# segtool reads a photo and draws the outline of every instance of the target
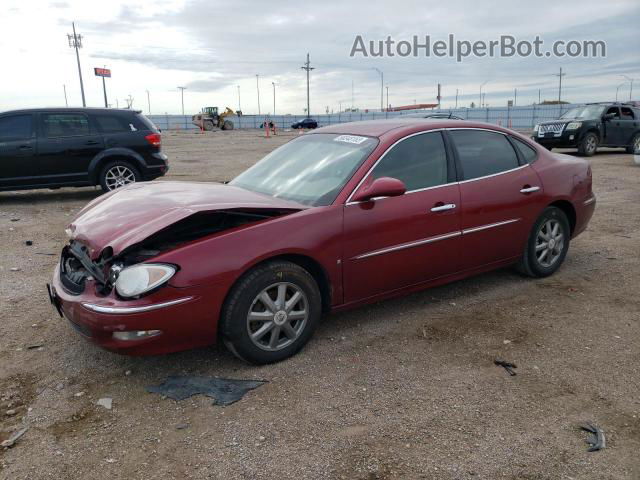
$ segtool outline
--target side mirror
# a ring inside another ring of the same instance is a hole
[[[355,202],[359,202],[368,201],[378,197],[391,197],[403,195],[406,191],[406,187],[404,183],[398,179],[387,177],[382,177],[375,180],[367,187],[358,191],[351,200]]]
[[[616,116],[616,114],[614,113],[607,113],[609,114],[605,114],[603,118],[604,118],[605,121],[609,121],[615,118]]]

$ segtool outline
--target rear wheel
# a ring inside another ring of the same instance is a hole
[[[234,129],[234,125],[232,121],[228,120],[223,121],[222,130],[232,130]]]
[[[547,207],[532,228],[523,256],[517,266],[521,273],[534,277],[545,277],[554,273],[562,264],[568,252],[571,232],[568,220],[564,212],[556,207]]]
[[[633,137],[633,139],[631,145],[626,148],[627,153],[633,154],[640,155],[640,132]]]
[[[223,308],[220,327],[220,332],[226,346],[238,357],[248,362],[256,364],[265,364],[279,361],[294,355],[305,345],[312,335],[319,321],[321,314],[321,296],[315,280],[306,270],[291,262],[275,261],[258,267],[248,273],[234,286]]]
[[[106,164],[101,171],[99,179],[102,190],[106,192],[111,191],[115,189],[141,180],[141,176],[138,170],[131,163],[121,160],[117,160]]]
[[[594,155],[597,151],[599,140],[597,135],[592,132],[588,132],[583,138],[578,147],[578,152],[582,155],[589,157]]]

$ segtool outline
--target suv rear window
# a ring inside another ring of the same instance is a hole
[[[124,118],[114,115],[94,115],[96,122],[103,133],[111,133],[128,132],[132,131],[130,124]]]
[[[0,140],[21,140],[31,138],[32,134],[32,115],[28,114],[29,115],[14,115],[0,118]]]
[[[90,134],[89,122],[87,116],[82,114],[66,113],[56,114],[43,114],[42,119],[45,137],[52,138],[59,137],[82,136]]]
[[[156,133],[159,133],[160,131],[155,125],[152,121],[142,114],[137,114],[136,117],[137,118],[139,122],[141,122],[144,127],[149,130]]]

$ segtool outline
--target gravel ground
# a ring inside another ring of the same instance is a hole
[[[0,442],[25,424],[29,429],[12,449],[0,449],[0,479],[118,478],[273,479],[289,478],[332,479],[640,479],[640,301],[636,290],[640,284],[640,168],[633,165],[631,156],[612,151],[600,153],[592,159],[598,207],[588,230],[573,243],[564,266],[555,276],[541,280],[525,279],[506,269],[326,318],[307,347],[296,357],[275,365],[256,367],[243,364],[219,346],[159,357],[131,358],[105,352],[83,340],[52,310],[44,290],[65,239],[63,229],[76,211],[100,193],[92,188],[0,193]],[[167,179],[220,181],[229,179],[294,134],[264,140],[255,130],[200,134],[166,133],[163,141],[172,166]],[[229,407],[215,406],[203,395],[179,402],[146,392],[145,387],[181,373],[269,381]],[[607,432],[607,449],[588,454],[581,422],[594,421]],[[514,378],[492,363],[498,355],[519,365]],[[95,403],[106,396],[114,400],[110,410]]]

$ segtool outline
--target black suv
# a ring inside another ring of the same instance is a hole
[[[129,183],[153,179],[165,174],[168,169],[167,157],[161,151],[161,134],[153,123],[138,111],[118,109],[78,108],[45,108],[0,112],[0,191],[39,188],[56,188],[66,186],[85,186],[100,185],[105,192]]]
[[[535,126],[532,138],[538,143],[549,149],[556,148],[577,148],[580,154],[587,156],[593,155],[599,146],[625,148],[628,153],[633,153],[640,150],[640,109],[631,104],[619,103],[603,103],[599,104],[590,104],[570,109],[557,120],[541,123]]]
[[[293,124],[291,126],[292,129],[313,129],[318,128],[318,122],[315,120],[310,118],[306,118]]]

